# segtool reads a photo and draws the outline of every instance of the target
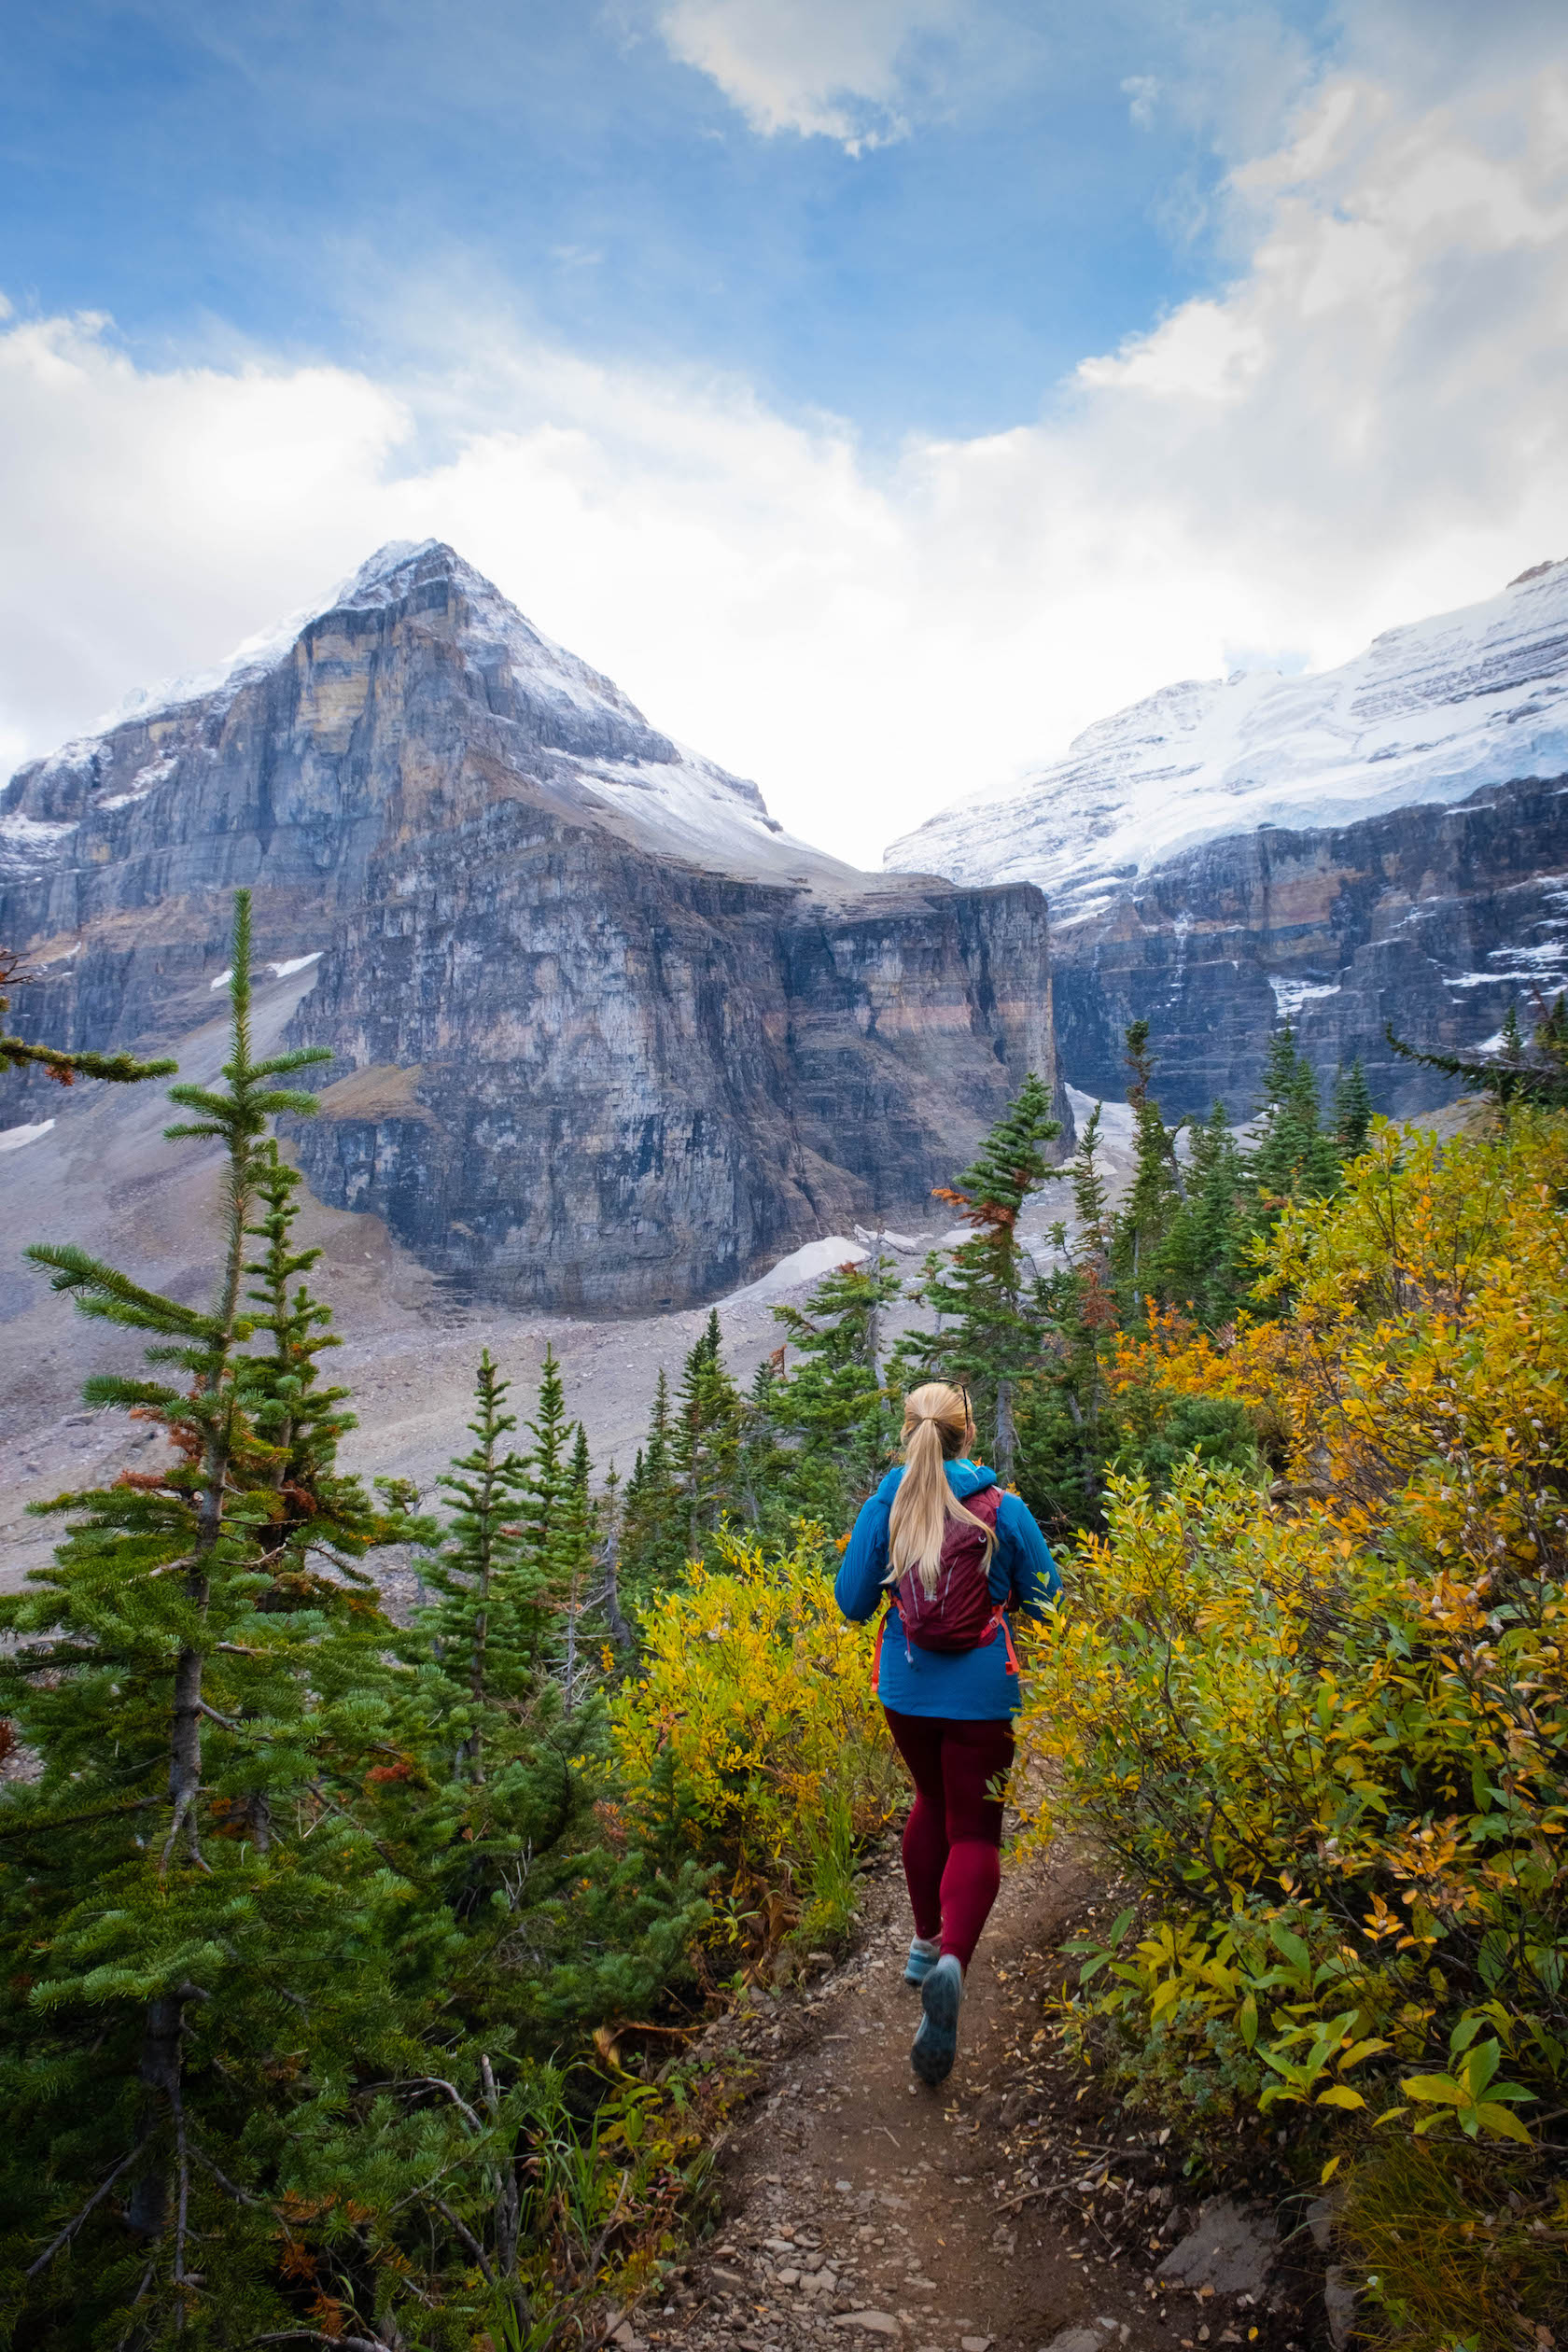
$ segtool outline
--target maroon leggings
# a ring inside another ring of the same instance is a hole
[[[1009,1719],[974,1721],[917,1716],[884,1709],[891,1735],[914,1779],[917,1794],[903,1832],[903,1857],[917,1936],[929,1939],[940,1935],[942,1954],[954,1954],[966,1971],[999,1888],[1003,1803],[987,1795],[987,1785],[1003,1784],[1015,1751]]]

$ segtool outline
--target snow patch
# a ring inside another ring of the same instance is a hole
[[[75,822],[56,822],[34,819],[20,813],[0,818],[0,839],[13,843],[23,850],[45,852],[56,847],[78,829]]]
[[[1278,1013],[1281,1020],[1294,1021],[1306,1003],[1340,993],[1340,983],[1313,983],[1267,974],[1269,985],[1274,995]]]
[[[316,950],[299,957],[270,964],[268,969],[273,978],[281,980],[307,968],[319,959],[324,951]]]
[[[210,990],[214,992],[228,986],[233,976],[232,967],[226,969],[209,983]]]
[[[101,800],[96,805],[103,810],[114,810],[138,802],[176,773],[178,761],[171,755],[140,768],[133,777],[130,788],[125,791]]]
[[[1185,849],[1267,826],[1318,830],[1425,803],[1452,804],[1489,785],[1568,773],[1568,561],[1551,564],[1485,602],[1387,632],[1356,658],[1332,672],[1289,678],[1265,671],[1173,684],[1083,731],[1063,756],[1009,787],[985,789],[890,846],[884,858],[888,869],[938,872],[964,884],[1034,880],[1049,892],[1056,923],[1088,921],[1123,886]]]
[[[39,1122],[21,1125],[0,1131],[0,1153],[15,1151],[35,1141],[51,1130],[56,1124],[53,1117]]]
[[[859,1264],[868,1256],[865,1249],[847,1237],[831,1236],[807,1243],[778,1261],[763,1277],[732,1294],[728,1304],[764,1301],[816,1283],[839,1267],[850,1263]]]

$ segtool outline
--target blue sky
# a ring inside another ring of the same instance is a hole
[[[1525,564],[1567,549],[1568,39],[1561,0],[257,0],[242,10],[198,0],[31,0],[9,9],[0,101],[0,764],[49,749],[141,681],[204,665],[397,537],[447,537],[553,634],[614,675],[657,721],[761,784],[786,822],[863,860],[933,807],[1059,750],[1075,729],[1177,676],[1342,660],[1379,627],[1489,593]]]
[[[904,49],[912,126],[854,155],[833,136],[759,133],[712,76],[671,52],[656,14],[556,0],[464,0],[434,9],[394,0],[231,8],[53,0],[13,11],[0,108],[0,282],[19,306],[109,311],[131,347],[148,356],[217,347],[233,333],[298,354],[387,358],[386,290],[408,273],[451,273],[586,353],[733,369],[785,407],[829,409],[875,434],[990,432],[1031,415],[1085,353],[1107,349],[1214,278],[1222,263],[1201,213],[1222,175],[1225,110],[1245,100],[1217,72],[1206,105],[1189,103],[1196,27],[1218,50],[1257,30],[1244,9],[994,7],[981,24],[917,31]],[[1316,8],[1270,19],[1267,60],[1281,96],[1326,38]]]

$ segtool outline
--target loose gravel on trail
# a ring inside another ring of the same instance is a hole
[[[1249,2285],[1217,2289],[1204,2279],[1201,2247],[1188,2255],[1185,2285],[1161,2288],[1161,2258],[1201,2235],[1197,2193],[1171,2180],[1158,2123],[1123,2113],[1057,2056],[1042,2023],[1042,1989],[1061,1977],[1057,1947],[1073,1926],[1106,1910],[1102,1877],[1057,1848],[1043,1860],[1012,1864],[967,1983],[957,2065],[939,2092],[917,2083],[907,2061],[920,2004],[901,1975],[910,1925],[895,1847],[889,1845],[864,1881],[856,1951],[822,1977],[776,1997],[761,1993],[708,2031],[701,2054],[716,2065],[756,2069],[758,2086],[721,2146],[722,2205],[719,2230],[662,2295],[621,2322],[611,2339],[623,2347],[684,2345],[692,2352],[788,2352],[893,2344],[918,2352],[1175,2352],[1185,2346],[1246,2345],[1264,2352],[1310,2345],[1296,2294],[1267,2279],[1272,2225],[1255,2218],[1256,2263]]]

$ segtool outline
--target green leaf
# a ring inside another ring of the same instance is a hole
[[[1249,1993],[1242,2003],[1239,2015],[1239,2028],[1245,2046],[1250,2051],[1253,2050],[1256,2042],[1259,2021],[1257,2003],[1253,1995]]]
[[[1480,2104],[1476,2110],[1477,2120],[1482,2129],[1495,2135],[1514,2140],[1531,2148],[1534,2146],[1533,2136],[1520,2119],[1514,2116],[1508,2107],[1488,2101]]]
[[[1469,2105],[1470,2099],[1465,2090],[1448,2074],[1417,2075],[1401,2080],[1400,2090],[1406,2096],[1419,2101],[1462,2107]]]
[[[1271,1939],[1281,1954],[1300,1975],[1309,1976],[1311,1964],[1309,1949],[1301,1938],[1286,1928],[1279,1921],[1271,1921],[1268,1929]]]

